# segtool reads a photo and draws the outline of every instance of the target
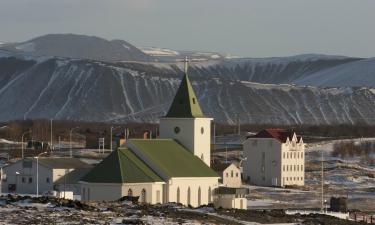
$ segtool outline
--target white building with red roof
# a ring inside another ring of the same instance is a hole
[[[295,185],[300,186],[304,185],[305,177],[305,146],[301,136],[297,136],[295,132],[291,132],[283,129],[265,129],[253,136],[249,136],[243,144],[244,156],[248,159],[243,162],[243,175],[244,179],[255,185],[266,186],[286,186]]]

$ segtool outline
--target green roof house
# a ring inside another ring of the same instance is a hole
[[[86,201],[97,200],[116,200],[124,196],[139,196],[139,201],[153,204],[171,202],[176,202],[188,205],[197,206],[213,202],[212,195],[213,191],[218,185],[219,175],[210,168],[210,136],[211,118],[206,118],[201,109],[199,103],[187,74],[187,61],[185,61],[185,73],[174,99],[165,117],[160,120],[160,139],[129,139],[126,145],[113,152],[81,179],[81,198]]]

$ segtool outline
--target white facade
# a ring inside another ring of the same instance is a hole
[[[110,201],[117,200],[124,196],[139,196],[139,202],[144,202],[152,204],[174,202],[195,207],[213,202],[212,191],[218,186],[217,178],[213,177],[208,178],[198,177],[192,177],[190,178],[171,178],[167,183],[163,182],[147,183],[129,183],[117,184],[91,183],[81,182],[81,199],[84,201]]]
[[[287,138],[284,144],[279,140],[275,138],[257,138],[253,137],[246,140],[243,144],[244,156],[248,159],[243,162],[243,173],[244,179],[248,180],[253,184],[265,186],[276,186],[297,185],[301,186],[304,185],[305,176],[304,175],[305,163],[304,159],[305,151],[305,146],[301,137],[298,141],[295,132],[291,140]]]
[[[37,171],[36,166],[36,162],[31,160],[27,161],[20,160],[12,164],[4,167],[3,168],[3,174],[2,187],[1,189],[3,193],[12,193],[10,192],[29,194],[36,194],[37,185],[36,178]],[[39,193],[43,193],[45,191],[53,190],[53,170],[44,166],[39,163]]]
[[[153,204],[162,203],[163,191],[163,186],[164,182],[146,183],[125,183],[121,184],[113,183],[114,184],[106,183],[93,183],[81,182],[81,201],[112,201],[117,200],[124,196],[140,196],[139,201],[148,203]]]
[[[247,199],[243,197],[236,197],[232,195],[223,195],[219,196],[215,196],[214,200],[213,204],[214,203],[215,208],[221,208],[219,207],[226,209],[247,209]]]
[[[234,164],[230,164],[223,172],[222,174],[222,178],[223,186],[237,188],[237,187],[241,187],[242,183],[241,178],[241,172],[239,168],[235,165]]]
[[[37,194],[37,165],[36,160],[24,159],[26,160],[20,160],[12,164],[3,167],[3,178],[1,184],[1,189],[2,193],[8,193]],[[51,168],[39,163],[38,168],[38,187],[39,195],[47,191],[57,190],[61,191],[68,190],[77,190],[78,184],[72,184],[68,183],[64,184],[56,184],[55,182],[60,179],[74,170],[74,168],[68,169],[61,169]]]
[[[210,167],[210,158],[211,124],[212,118],[169,118],[165,117],[160,119],[160,138],[171,138],[176,140],[182,144],[186,148],[205,162]]]

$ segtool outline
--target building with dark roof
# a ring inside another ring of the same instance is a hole
[[[284,129],[270,128],[261,131],[255,135],[249,136],[243,145],[244,156],[248,159],[243,162],[243,177],[253,184],[265,186],[279,186],[304,185],[305,173],[304,174],[305,164],[305,146],[302,137],[296,135],[296,133]]]
[[[49,191],[71,191],[76,195],[80,195],[80,188],[79,181],[92,167],[92,166],[79,159],[73,158],[39,158],[38,163],[38,184],[39,194]],[[2,182],[2,187],[1,189],[3,193],[8,193],[36,194],[37,178],[37,160],[34,158],[26,158],[3,167]]]

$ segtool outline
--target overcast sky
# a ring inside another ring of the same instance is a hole
[[[0,42],[21,41],[27,40],[40,35],[51,33],[73,33],[99,36],[108,39],[123,39],[137,46],[153,46],[184,50],[197,50],[226,52],[234,55],[254,57],[283,56],[308,53],[317,53],[366,57],[375,57],[375,0],[220,0],[78,0],[0,0]]]

